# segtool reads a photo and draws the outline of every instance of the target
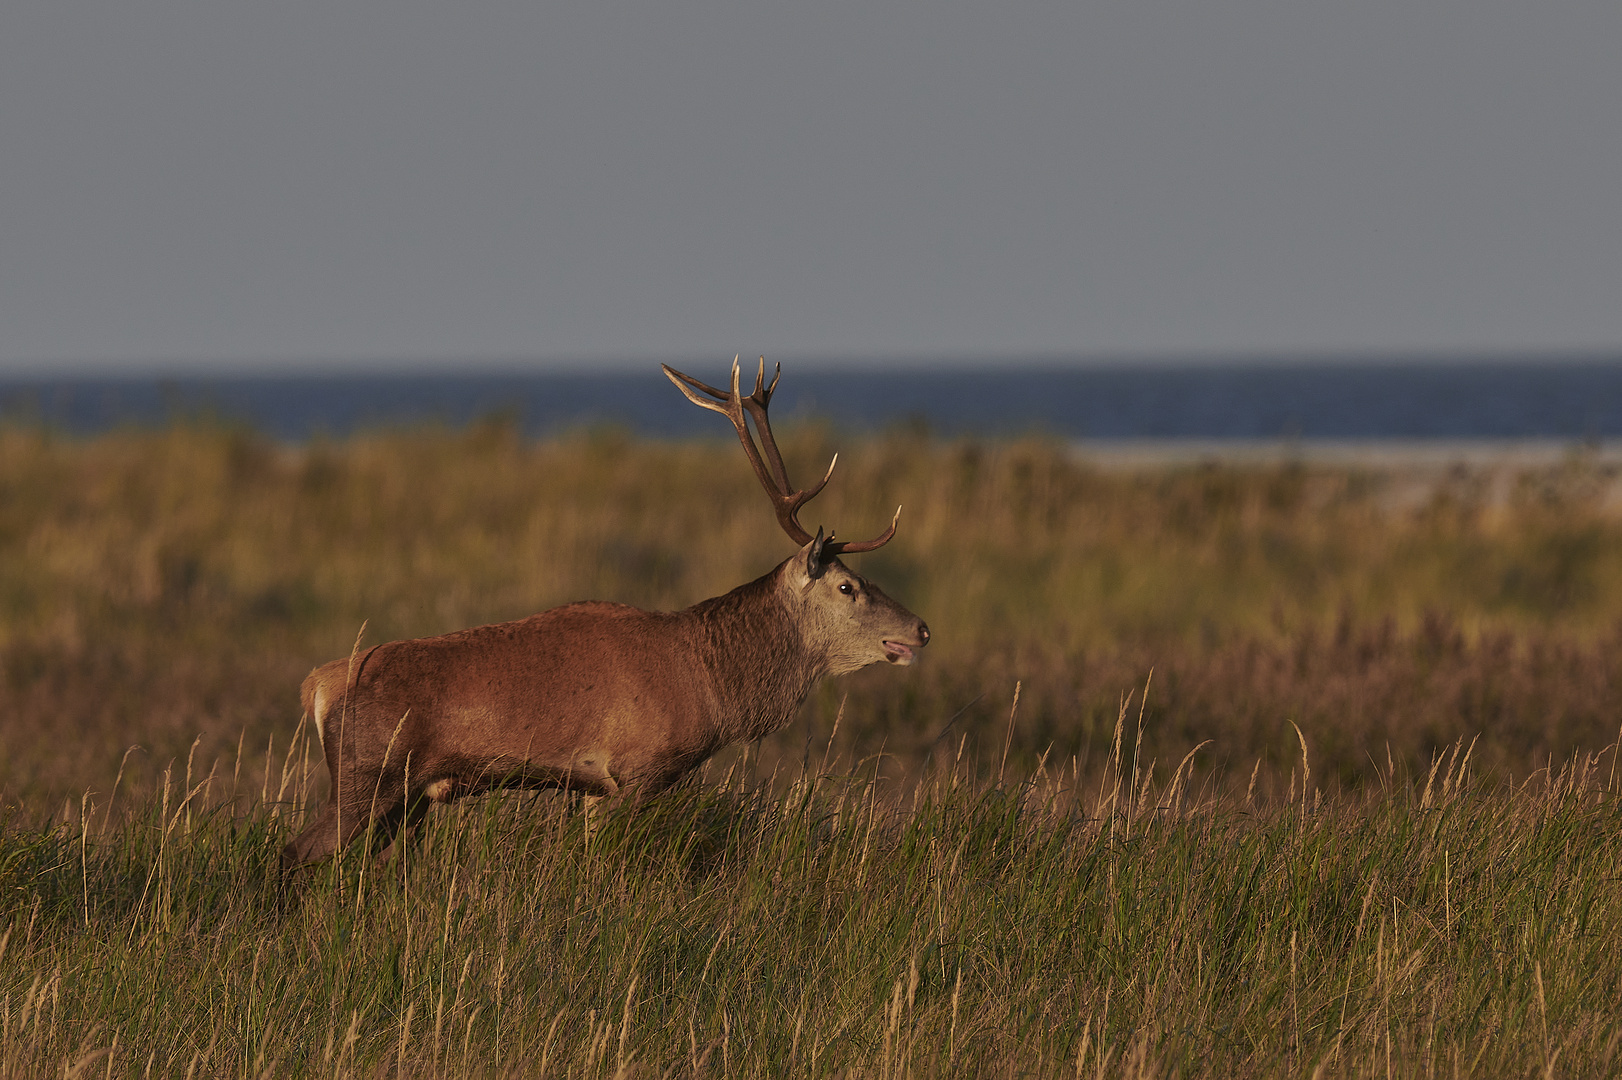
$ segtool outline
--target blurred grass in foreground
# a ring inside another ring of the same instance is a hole
[[[608,805],[585,814],[558,795],[488,798],[434,814],[420,847],[380,865],[360,846],[285,891],[274,868],[284,815],[300,815],[310,795],[297,746],[278,800],[262,803],[227,779],[166,778],[159,794],[111,820],[0,829],[0,1076],[503,1077],[1614,1076],[1622,1065],[1622,894],[1614,886],[1622,839],[1614,781],[1587,756],[1513,786],[1474,779],[1461,751],[1416,777],[1387,772],[1363,794],[1325,798],[1302,770],[1291,801],[1215,796],[1190,786],[1185,768],[1158,782],[1136,767],[1130,720],[1093,786],[1044,768],[1025,782],[976,781],[973,754],[898,791],[874,782],[874,763],[818,762],[775,796],[743,768],[674,790],[639,810]]]
[[[1512,778],[1614,741],[1622,714],[1622,521],[1614,472],[1576,454],[1561,466],[1504,474],[1460,469],[1423,484],[1403,472],[1294,464],[1099,471],[1055,442],[939,442],[912,435],[837,440],[827,428],[803,426],[783,433],[792,475],[807,483],[842,449],[836,478],[804,515],[848,535],[871,535],[904,503],[898,539],[857,566],[930,622],[935,639],[912,670],[873,670],[824,684],[798,723],[763,748],[798,765],[808,740],[826,738],[846,700],[838,750],[892,755],[892,770],[914,771],[966,734],[999,741],[1015,680],[1024,687],[1009,760],[1027,771],[1041,755],[1087,769],[1105,749],[1122,698],[1148,680],[1145,760],[1171,761],[1210,738],[1198,767],[1244,783],[1256,759],[1285,765],[1296,751],[1288,720],[1307,732],[1326,781],[1357,786],[1394,761],[1421,770],[1438,750],[1480,734],[1476,766]],[[243,432],[200,425],[69,442],[29,427],[0,427],[0,800],[46,811],[108,786],[129,746],[128,778],[143,790],[200,735],[201,762],[289,738],[297,720],[297,684],[313,665],[348,652],[363,622],[370,643],[520,616],[571,600],[600,597],[659,609],[685,606],[764,572],[791,551],[735,442],[639,443],[610,430],[534,444],[497,421],[462,431],[424,428],[288,449]]]

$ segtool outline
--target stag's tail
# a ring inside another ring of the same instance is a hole
[[[347,661],[336,661],[317,668],[310,673],[301,685],[301,704],[305,715],[312,720],[324,748],[326,728],[329,718],[335,717],[346,696],[349,665]]]

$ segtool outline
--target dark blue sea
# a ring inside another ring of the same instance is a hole
[[[908,426],[946,435],[1001,436],[1037,432],[1074,439],[1331,440],[1598,440],[1622,436],[1622,359],[1604,361],[1374,362],[1009,365],[992,369],[789,364],[773,404],[773,419],[824,418],[849,431]],[[722,420],[685,402],[652,362],[642,369],[563,373],[465,370],[432,373],[239,376],[0,378],[0,423],[40,424],[73,435],[199,419],[245,425],[276,439],[290,440],[430,422],[459,426],[490,416],[506,416],[533,436],[608,424],[645,436],[726,435]],[[713,384],[725,380],[726,364],[688,363],[682,369]]]

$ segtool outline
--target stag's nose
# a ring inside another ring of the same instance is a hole
[[[920,620],[918,627],[918,634],[921,646],[927,645],[930,639],[930,631],[926,624]]]

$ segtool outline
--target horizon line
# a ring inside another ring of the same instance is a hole
[[[1612,348],[1558,349],[1263,350],[950,353],[876,353],[869,355],[783,352],[765,357],[769,367],[781,362],[798,370],[848,371],[884,365],[902,372],[978,373],[983,374],[1076,370],[1385,367],[1416,365],[1444,367],[1537,365],[1566,366],[1622,364],[1621,345]],[[695,365],[726,364],[724,356],[709,358],[686,352],[659,355],[599,356],[370,357],[233,360],[178,359],[39,361],[0,362],[0,381],[157,380],[383,377],[536,377],[628,373],[663,363]],[[745,367],[759,354],[737,354]]]

